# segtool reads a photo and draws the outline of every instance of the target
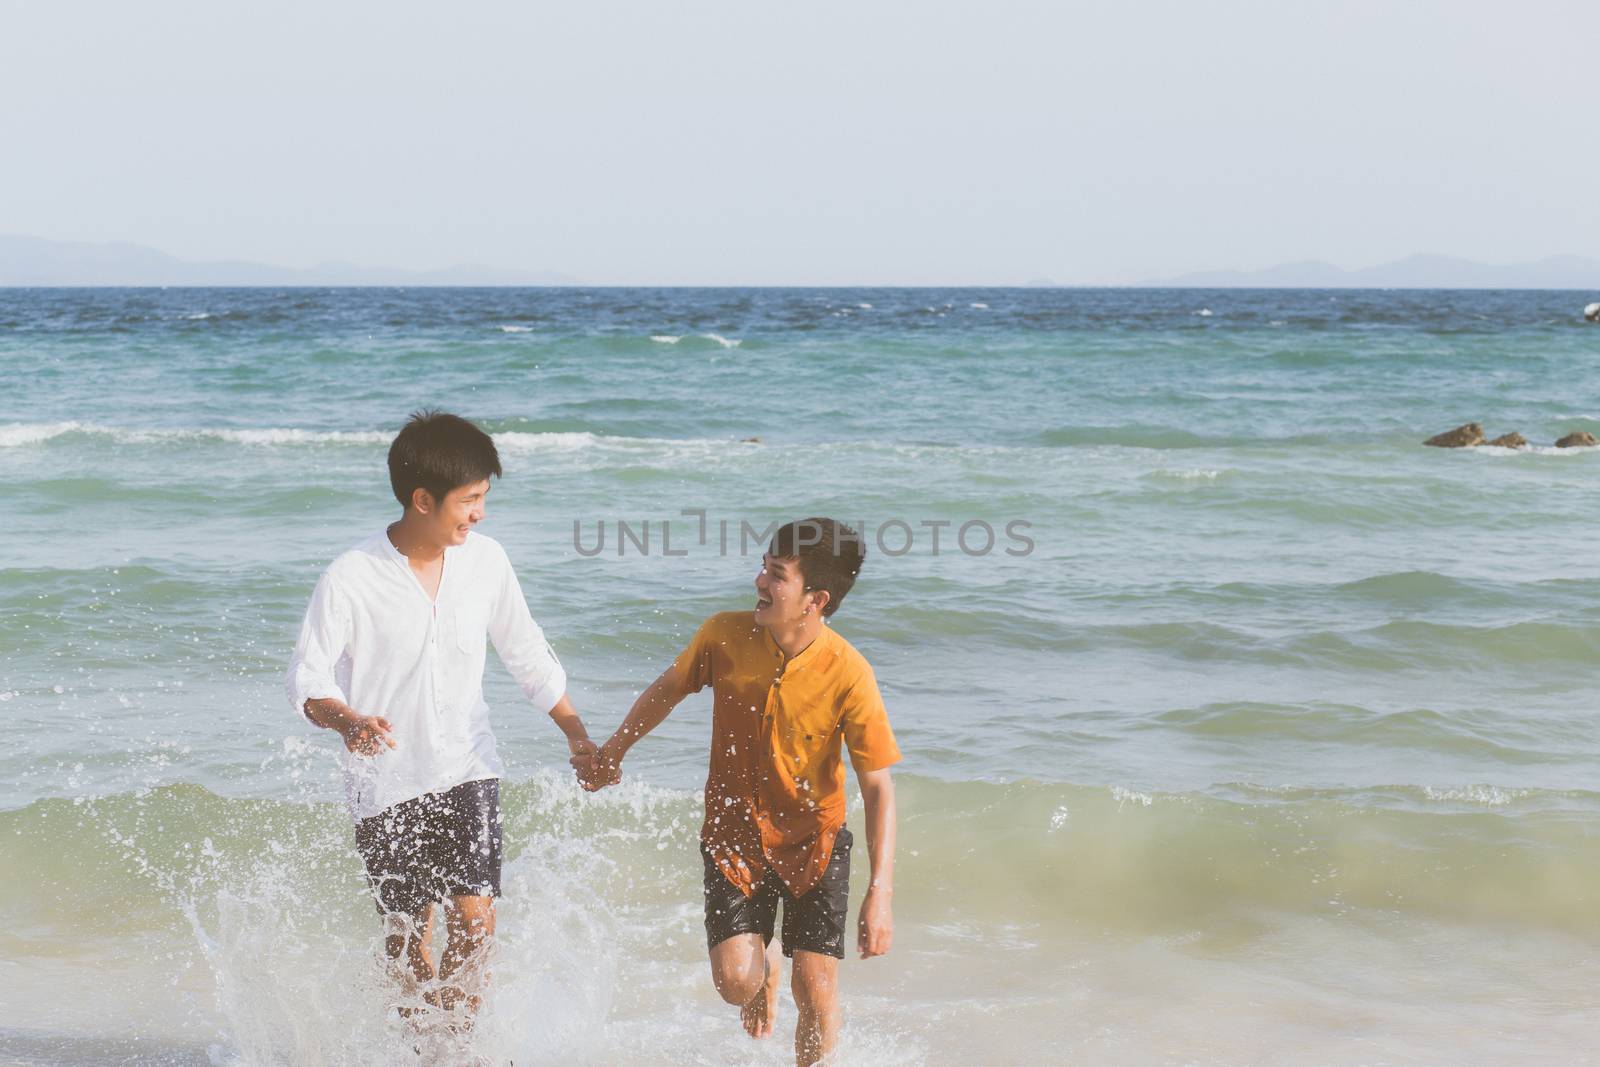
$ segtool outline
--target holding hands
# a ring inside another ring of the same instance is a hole
[[[620,780],[620,771],[613,766],[608,772],[602,770],[601,761],[602,749],[593,742],[567,696],[563,695],[549,714],[568,739],[570,757],[569,761],[582,788],[591,793]]]
[[[609,742],[604,746],[597,746],[590,740],[586,738],[570,745],[571,753],[570,761],[581,787],[587,791],[594,792],[621,781],[621,755]]]
[[[663,721],[683,695],[674,691],[673,672],[669,669],[647,688],[636,701],[612,737],[603,745],[596,747],[584,734],[581,745],[569,732],[572,765],[580,784],[586,791],[594,792],[621,782],[621,762],[630,747]]]

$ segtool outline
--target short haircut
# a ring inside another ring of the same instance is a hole
[[[857,531],[831,518],[813,517],[788,523],[777,530],[769,546],[769,554],[775,558],[797,560],[806,591],[824,590],[830,594],[822,615],[831,616],[852,587],[865,559],[865,543]]]
[[[454,489],[501,475],[502,471],[496,447],[488,434],[466,419],[434,409],[423,409],[413,413],[392,443],[387,457],[392,490],[403,507],[411,507],[414,489],[423,488],[439,503]]]

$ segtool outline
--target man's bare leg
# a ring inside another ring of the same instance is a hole
[[[766,948],[764,963],[766,976],[758,993],[741,1007],[741,1021],[751,1037],[759,1039],[769,1037],[773,1031],[783,962],[779,941],[775,938]]]
[[[824,1062],[835,1048],[840,1024],[837,991],[838,960],[828,955],[797,949],[793,954],[793,991],[798,1011],[795,1039],[796,1062],[801,1067],[809,1067]]]
[[[403,1001],[399,1008],[400,1015],[409,1018],[419,1009],[423,992],[435,977],[431,957],[431,938],[434,912],[431,905],[426,905],[420,913],[392,913],[385,917],[385,953],[389,961],[389,970],[401,990]]]
[[[726,1002],[740,1006],[742,1022],[752,1037],[766,1037],[772,1032],[780,970],[774,957],[778,950],[777,941],[766,947],[760,934],[742,933],[728,938],[711,948],[710,959],[714,985]]]
[[[460,896],[450,898],[446,911],[447,940],[437,973],[439,981],[438,1006],[451,1013],[464,1001],[465,1017],[459,1024],[460,1029],[468,1029],[481,1004],[481,994],[489,979],[488,964],[489,949],[495,928],[495,909],[493,896]]]

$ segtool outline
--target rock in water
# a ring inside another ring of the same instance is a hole
[[[1600,323],[1600,301],[1586,306],[1584,310],[1584,316],[1587,321]]]
[[[1469,422],[1452,430],[1427,439],[1424,444],[1428,446],[1448,448],[1470,447],[1483,444],[1485,440],[1483,429],[1479,423]]]
[[[1559,448],[1584,447],[1593,447],[1600,443],[1593,434],[1586,431],[1579,431],[1564,436],[1555,442],[1555,446]]]
[[[1528,447],[1528,442],[1524,436],[1516,432],[1510,432],[1485,443],[1490,446],[1495,446],[1516,449]]]

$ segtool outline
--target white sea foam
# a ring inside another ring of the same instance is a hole
[[[1198,469],[1159,469],[1151,472],[1151,477],[1198,482],[1215,482],[1226,472],[1222,470]]]
[[[607,438],[588,432],[562,432],[542,433],[511,431],[491,435],[499,448],[518,454],[573,451],[592,448],[608,440],[631,440],[624,438]]]
[[[1549,445],[1532,445],[1522,448],[1510,448],[1501,446],[1481,445],[1468,449],[1471,453],[1498,457],[1503,456],[1536,455],[1543,456],[1569,456],[1585,454],[1600,451],[1600,446],[1582,446],[1559,448]]]
[[[1529,791],[1525,789],[1509,789],[1486,785],[1472,785],[1459,788],[1438,788],[1430,786],[1423,786],[1423,793],[1428,799],[1436,801],[1473,803],[1488,806],[1504,806],[1529,795]]]
[[[207,312],[199,312],[186,315],[183,317],[187,320],[195,321],[208,319],[211,317],[211,313]]]
[[[294,428],[207,428],[145,429],[72,422],[0,425],[0,448],[35,445],[72,432],[102,438],[119,444],[152,444],[214,441],[255,448],[337,446],[363,447],[386,446],[393,440],[392,430],[323,431]],[[501,449],[520,454],[617,453],[647,453],[656,459],[700,462],[709,456],[726,457],[748,453],[733,437],[672,438],[579,432],[500,431],[491,435]],[[864,440],[821,442],[805,446],[808,451],[823,455],[869,452],[910,459],[937,457],[1035,457],[1044,462],[1057,455],[1056,450],[1039,446],[912,443]],[[1116,445],[1107,451],[1128,451]]]
[[[526,333],[534,331],[534,327],[523,325],[502,325],[498,327],[502,332],[509,333]]]
[[[87,429],[81,423],[69,421],[65,422],[31,424],[27,423],[11,424],[0,426],[0,447],[14,447],[41,443],[63,434]]]
[[[735,348],[742,344],[742,340],[735,338],[727,338],[718,334],[712,333],[698,335],[707,340],[714,341],[726,349],[730,349]]]
[[[1145,793],[1126,789],[1119,786],[1111,786],[1110,790],[1113,797],[1118,803],[1119,810],[1125,806],[1131,804],[1147,807],[1152,806],[1154,797]]]
[[[249,429],[245,430],[228,430],[200,431],[192,436],[214,436],[225,441],[250,445],[310,444],[388,444],[392,439],[392,434],[380,431],[314,431],[295,429]],[[189,436],[184,431],[173,436]]]
[[[140,429],[72,422],[0,425],[0,447],[16,447],[42,443],[70,432],[105,438],[117,443],[140,444],[212,440],[253,447],[335,445],[367,446],[388,445],[394,433],[380,430],[324,431],[289,428],[231,429],[227,428]],[[699,455],[738,443],[730,438],[664,438],[598,434],[590,432],[549,432],[503,431],[491,435],[501,448],[520,453],[574,451],[597,448],[658,451],[662,449],[686,450]]]
[[[598,1062],[599,1035],[611,1010],[617,971],[619,924],[607,906],[605,889],[616,877],[614,866],[582,837],[523,831],[530,847],[506,863],[491,981],[471,1035],[452,1033],[444,1016],[423,1015],[412,1029],[394,1023],[394,1011],[404,997],[381,969],[377,921],[352,925],[314,874],[344,846],[343,835],[264,832],[266,847],[242,863],[235,843],[203,841],[197,874],[154,873],[174,885],[170,893],[194,933],[196,949],[212,977],[229,1044],[214,1051],[212,1062],[362,1064],[409,1062],[441,1065],[492,1062]],[[131,838],[120,843],[132,862],[142,858]]]
[[[109,438],[116,442],[133,443],[211,439],[247,445],[323,444],[388,444],[393,435],[380,431],[319,431],[285,428],[241,429],[213,428],[139,429],[72,422],[0,425],[0,447],[12,447],[42,443],[68,433],[78,433]]]
[[[671,438],[616,436],[585,432],[547,433],[504,432],[492,435],[501,451],[519,455],[591,453],[601,457],[622,455],[631,456],[643,454],[653,462],[679,462],[701,464],[712,458],[723,458],[747,453],[749,442],[726,438]]]
[[[988,310],[990,306],[986,303],[978,302],[974,302],[969,305],[971,309]]]
[[[653,342],[664,344],[675,345],[681,341],[681,335],[668,335],[662,334],[660,335],[651,335],[649,339]]]
[[[859,309],[869,310],[873,309],[873,304],[865,302],[861,302],[856,305]]]

